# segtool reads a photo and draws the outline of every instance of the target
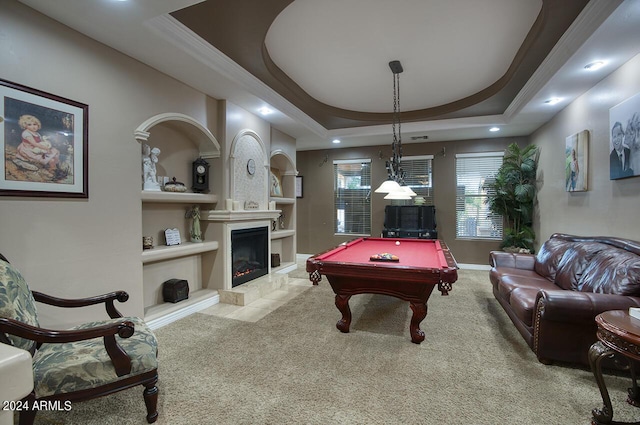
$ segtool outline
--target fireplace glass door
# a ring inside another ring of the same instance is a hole
[[[232,272],[232,288],[264,275],[268,274],[268,227],[259,227],[256,228],[233,230],[231,232]]]

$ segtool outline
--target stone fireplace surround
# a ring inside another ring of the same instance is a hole
[[[239,211],[211,210],[203,214],[203,220],[211,221],[222,227],[222,233],[221,248],[218,255],[222,254],[221,263],[223,266],[223,279],[222,286],[223,290],[232,290],[232,266],[231,243],[231,234],[232,230],[236,230],[249,229],[259,227],[267,227],[268,231],[268,248],[269,274],[271,271],[270,256],[271,250],[271,222],[279,217],[279,210],[255,210]]]
[[[215,239],[219,241],[216,263],[221,266],[215,276],[222,277],[222,281],[215,284],[219,288],[220,302],[238,304],[235,300],[242,297],[242,293],[247,291],[256,284],[266,287],[271,286],[262,282],[272,279],[271,258],[272,222],[280,216],[281,210],[269,209],[269,161],[268,150],[258,134],[251,130],[240,130],[234,138],[229,150],[228,164],[229,200],[217,203],[217,209],[202,212],[201,220],[209,222],[208,227],[213,226]],[[267,239],[268,247],[267,255],[268,267],[268,275],[247,282],[233,288],[231,238],[232,231],[248,229],[266,226],[268,233]],[[254,173],[248,173],[247,162],[251,159],[256,165]],[[257,204],[257,209],[244,209],[248,203]],[[265,290],[261,288],[260,293]]]

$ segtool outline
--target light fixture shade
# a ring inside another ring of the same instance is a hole
[[[403,185],[405,186],[401,186],[401,189],[405,192],[411,197],[414,197],[418,195],[407,185]]]
[[[396,181],[389,179],[385,181],[374,191],[377,193],[388,193],[400,190],[400,186]]]
[[[411,197],[406,191],[401,188],[399,189],[401,190],[391,192],[387,194],[384,198],[384,199],[391,200],[409,200],[412,198]]]

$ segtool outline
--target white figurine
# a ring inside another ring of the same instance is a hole
[[[156,164],[158,161],[158,155],[162,152],[156,147],[151,149],[149,145],[143,143],[142,150],[142,163],[143,173],[142,177],[144,190],[156,191],[160,191],[160,185],[157,181],[156,174]]]

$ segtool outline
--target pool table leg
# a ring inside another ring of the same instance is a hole
[[[425,339],[425,335],[423,331],[419,328],[420,323],[423,321],[427,314],[427,307],[426,303],[418,302],[410,302],[410,306],[413,312],[410,324],[410,329],[411,339],[413,343],[419,344]]]
[[[318,285],[322,278],[321,274],[316,270],[313,270],[315,271],[309,273],[309,278],[312,282],[313,285]]]
[[[352,318],[350,308],[348,303],[351,296],[349,295],[335,295],[335,304],[338,309],[342,314],[342,318],[338,321],[336,325],[337,329],[344,333],[349,333],[350,324]]]

